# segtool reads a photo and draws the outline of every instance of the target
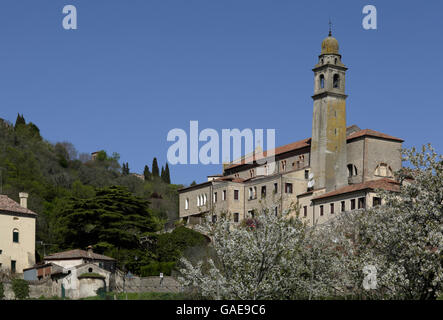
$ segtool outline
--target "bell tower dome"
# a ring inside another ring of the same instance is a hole
[[[347,69],[341,60],[338,41],[333,37],[330,29],[328,37],[323,40],[321,47],[321,53],[318,58],[318,63],[313,67],[314,77],[314,95],[312,96],[314,103],[311,148],[311,167],[315,177],[316,185],[316,189],[326,188],[326,192],[336,189],[343,186],[347,185],[346,164],[346,110],[345,77]]]

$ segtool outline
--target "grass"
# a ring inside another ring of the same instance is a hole
[[[116,297],[116,300],[126,300],[126,294],[127,296],[127,300],[182,300],[189,299],[185,294],[181,293],[168,293],[146,292],[140,293],[115,293]],[[114,292],[109,292],[104,296],[94,296],[81,299],[83,300],[114,300]]]

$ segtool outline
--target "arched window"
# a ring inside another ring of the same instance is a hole
[[[321,74],[319,78],[319,86],[322,90],[325,86],[325,79],[323,74]]]
[[[338,61],[336,57],[335,59],[335,64],[337,64],[337,60]]]
[[[18,243],[19,241],[19,230],[17,229],[13,229],[13,241],[14,243]]]
[[[340,79],[338,74],[334,74],[333,79],[333,88],[339,88],[339,85]]]
[[[350,177],[358,175],[357,168],[356,166],[352,164],[348,164],[347,166],[348,172],[348,177]]]

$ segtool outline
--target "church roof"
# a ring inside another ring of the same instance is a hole
[[[364,190],[370,189],[374,190],[379,189],[390,191],[399,191],[399,183],[394,180],[386,178],[368,181],[362,183],[349,185],[327,193],[318,196],[313,198],[313,201],[327,198],[348,193]]]
[[[37,215],[37,214],[29,209],[23,207],[18,203],[7,196],[5,195],[0,195],[0,211],[6,211],[20,213],[26,214]]]
[[[373,130],[369,129],[365,129],[353,133],[348,136],[347,139],[349,141],[353,139],[360,138],[358,137],[369,136],[376,137],[389,140],[397,141],[399,142],[403,142],[404,140]]]
[[[298,141],[273,149],[274,151],[274,156],[279,155],[287,152],[309,147],[310,145],[311,138],[308,138]],[[229,169],[256,161],[266,158],[268,155],[268,151],[263,151],[265,152],[253,155],[252,155],[241,161],[242,162],[235,163],[225,168]],[[272,154],[270,151],[269,153],[270,157]]]
[[[360,129],[354,125],[347,128],[348,129],[353,129],[358,128],[358,131],[353,130],[349,131],[351,132],[347,137],[347,142],[360,137],[369,136],[390,140],[401,142],[405,141],[403,140],[374,130],[368,129]],[[274,155],[276,156],[284,153],[301,149],[307,147],[311,146],[311,138],[307,138],[302,140],[291,143],[274,149]],[[233,163],[224,169],[230,169],[246,164],[250,164],[253,160],[256,161],[267,157],[268,151],[264,151],[264,152],[249,156],[237,163]],[[270,152],[270,157],[272,154]]]

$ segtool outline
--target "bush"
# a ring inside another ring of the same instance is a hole
[[[4,286],[2,282],[0,282],[0,300],[4,299],[5,295],[4,297]]]
[[[23,300],[29,297],[29,285],[27,281],[22,279],[13,279],[12,282],[12,289],[14,293],[16,299]]]
[[[179,226],[170,233],[165,233],[158,236],[157,245],[157,254],[160,261],[165,262],[176,261],[180,258],[183,253],[187,248],[205,244],[207,243],[207,239],[200,233],[182,226]]]
[[[147,265],[140,268],[141,275],[142,277],[151,276],[159,276],[160,273],[162,273],[166,276],[170,276],[172,271],[175,267],[176,262],[159,262],[156,261],[152,262]]]

